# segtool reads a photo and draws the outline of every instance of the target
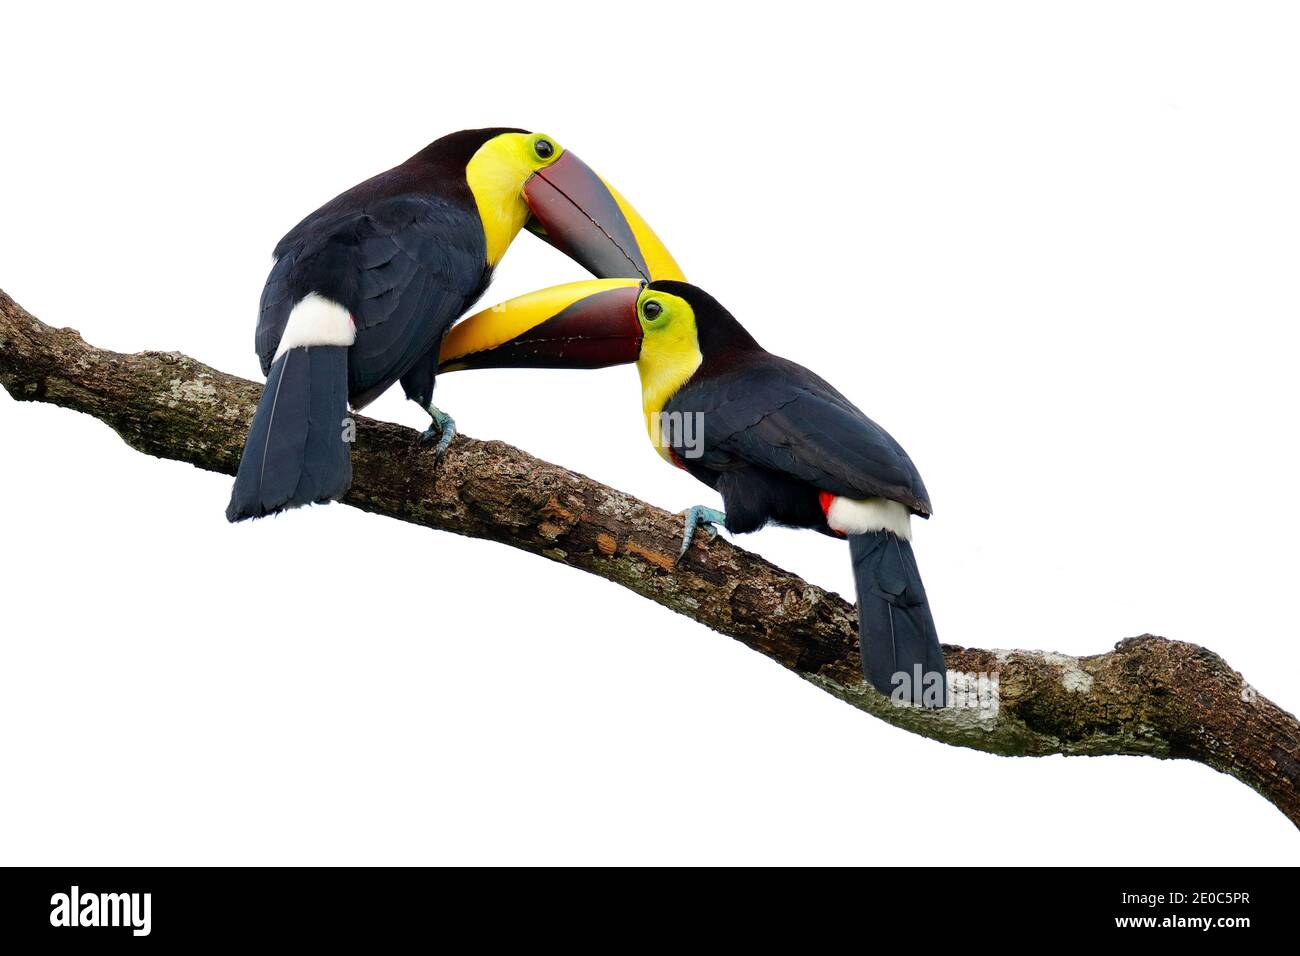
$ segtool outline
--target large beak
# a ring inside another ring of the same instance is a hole
[[[638,278],[647,282],[663,279],[684,281],[685,277],[669,252],[653,231],[630,204],[573,153],[565,151],[555,162],[533,174],[524,185],[523,193],[532,213],[528,228],[597,276],[604,278]]]
[[[576,282],[539,290],[479,312],[454,325],[445,337],[440,354],[440,372],[488,368],[567,368],[592,369],[633,362],[638,359],[642,334],[637,315],[637,303],[642,285],[641,280],[609,279]]]

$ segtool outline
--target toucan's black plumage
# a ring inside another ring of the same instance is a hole
[[[773,522],[848,538],[857,592],[863,667],[874,687],[903,701],[941,707],[947,698],[944,659],[910,542],[910,518],[930,516],[930,500],[918,471],[901,446],[824,379],[796,363],[767,352],[709,293],[681,281],[629,282],[590,281],[540,290],[465,320],[446,340],[441,356],[445,370],[500,367],[597,367],[636,361],[640,374],[647,427],[662,456],[718,491],[725,503],[725,515],[700,506],[688,510],[682,555],[687,555],[697,521],[724,522],[730,532],[749,532]],[[505,338],[490,317],[498,309],[515,316],[513,334]]]
[[[348,413],[347,380],[347,349],[337,345],[288,350],[270,369],[264,392],[269,400],[260,402],[251,425],[229,509],[228,516],[249,517],[262,515],[279,503],[301,503],[335,500],[347,490],[351,480],[350,454],[346,443],[340,440],[341,423]]]
[[[930,516],[929,496],[915,466],[901,446],[824,379],[800,365],[766,351],[717,300],[699,288],[680,282],[655,282],[647,290],[668,293],[688,303],[694,315],[701,364],[662,406],[670,420],[681,421],[692,415],[702,431],[694,437],[687,428],[663,428],[675,462],[723,496],[727,530],[743,534],[773,522],[849,538],[857,592],[864,671],[876,687],[888,695],[904,684],[910,701],[923,703],[926,675],[944,675],[943,655],[909,540],[887,529],[855,533],[849,523],[833,526],[828,508],[834,500],[896,502],[913,515]],[[925,702],[943,703],[938,691]],[[894,680],[898,673],[907,674],[906,682]]]
[[[761,349],[738,325],[737,346],[714,352],[715,343],[700,342],[704,360],[699,369],[664,405],[664,412],[677,415],[698,414],[703,428],[703,456],[694,459],[678,453],[678,460],[687,471],[735,499],[739,509],[727,526],[737,532],[756,530],[769,520],[803,526],[805,521],[783,520],[772,508],[793,508],[795,516],[806,516],[810,503],[817,517],[807,524],[827,531],[817,496],[822,492],[854,499],[881,497],[904,504],[915,513],[928,516],[931,510],[926,490],[914,465],[896,441],[823,379],[802,366]],[[711,314],[706,307],[696,317],[704,327],[735,320],[726,312]],[[780,505],[756,507],[746,501],[766,501],[765,487],[779,488]],[[791,494],[791,482],[801,491]]]
[[[451,418],[431,406],[442,336],[488,286],[495,266],[521,227],[528,226],[599,275],[651,278],[651,262],[664,274],[676,274],[676,265],[646,224],[583,163],[545,136],[510,128],[461,131],[439,139],[402,164],[353,187],[306,217],[279,242],[261,300],[255,345],[268,382],[238,472],[227,515],[232,522],[343,496],[350,482],[347,404],[361,409],[400,379],[407,396],[429,410],[442,432],[439,454],[451,437]]]
[[[432,399],[437,351],[446,330],[480,295],[491,279],[484,233],[464,171],[469,159],[485,142],[507,129],[462,131],[437,141],[403,164],[351,188],[302,220],[275,246],[273,267],[263,291],[255,344],[268,383],[239,470],[226,517],[233,521],[342,496],[350,483],[350,458],[343,433],[348,401],[360,409],[401,378],[407,396],[427,407]],[[294,307],[313,294],[345,308],[357,332],[351,347],[319,346],[292,348],[275,358]],[[334,391],[345,382],[345,401],[336,418],[305,427],[300,414],[313,403],[297,389]],[[325,364],[310,354],[326,349],[346,356],[343,382],[324,382]],[[303,437],[314,429],[316,441],[306,444]],[[277,375],[275,365],[289,365]]]

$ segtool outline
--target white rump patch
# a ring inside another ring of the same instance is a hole
[[[903,540],[910,540],[910,512],[907,507],[897,502],[882,498],[872,498],[857,500],[836,496],[827,511],[827,522],[832,529],[847,534],[857,534],[880,531],[891,532]]]
[[[355,342],[356,330],[348,309],[315,293],[310,293],[295,305],[290,314],[274,358],[278,360],[284,353],[293,348],[315,346],[350,346]]]

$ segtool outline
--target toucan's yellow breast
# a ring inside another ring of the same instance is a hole
[[[693,375],[703,361],[699,346],[693,315],[683,315],[676,318],[664,329],[645,329],[637,365],[642,384],[643,411],[648,432],[660,455],[671,462],[671,455],[660,440],[662,415],[665,406],[672,397]]]
[[[479,148],[466,166],[466,179],[474,198],[484,233],[487,263],[491,268],[496,266],[528,219],[530,211],[523,196],[523,186],[536,169],[536,164],[531,155],[528,136],[520,132],[497,135]]]

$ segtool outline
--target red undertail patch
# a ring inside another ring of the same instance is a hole
[[[819,491],[819,502],[822,510],[827,519],[828,526],[829,528],[829,512],[837,496],[831,493],[824,491]],[[841,537],[848,537],[845,533],[832,527],[831,530],[837,535]]]

